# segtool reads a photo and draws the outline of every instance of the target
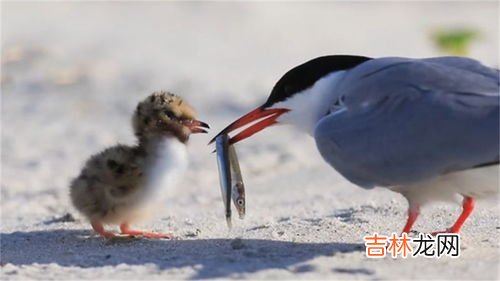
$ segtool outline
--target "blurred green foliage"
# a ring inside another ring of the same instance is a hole
[[[432,39],[434,43],[439,49],[440,51],[450,55],[465,56],[469,54],[470,47],[471,43],[479,38],[479,33],[475,30],[468,28],[458,28],[456,29],[445,29],[436,31],[432,33]]]

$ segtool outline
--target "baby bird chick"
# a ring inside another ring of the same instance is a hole
[[[167,92],[155,92],[138,104],[132,118],[132,123],[135,134],[138,138],[138,145],[134,146],[117,145],[93,156],[87,161],[80,175],[71,182],[70,193],[73,204],[81,213],[89,219],[94,230],[102,236],[108,238],[115,237],[113,233],[105,230],[103,224],[118,224],[122,234],[155,238],[171,238],[172,234],[168,234],[131,230],[129,225],[133,222],[143,219],[152,213],[157,206],[161,206],[165,197],[165,189],[173,185],[187,167],[187,157],[186,144],[191,133],[206,133],[205,128],[209,128],[206,123],[196,120],[194,110],[178,96]]]
[[[140,215],[140,213],[133,214],[130,206],[137,203],[140,192],[142,182],[145,157],[144,153],[137,147],[133,147],[122,145],[117,145],[92,156],[86,163],[82,171],[78,177],[72,181],[70,188],[70,196],[75,207],[85,216],[89,219],[93,228],[104,237],[109,238],[114,237],[113,233],[105,231],[103,227],[102,223],[117,224],[124,223],[124,219]]]

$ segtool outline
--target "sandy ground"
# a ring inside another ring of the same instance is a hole
[[[2,157],[1,206],[1,279],[186,279],[209,278],[268,279],[499,279],[500,211],[496,201],[481,201],[462,232],[462,253],[459,259],[366,259],[362,236],[376,232],[387,234],[402,229],[407,205],[402,196],[383,189],[367,191],[350,184],[321,160],[312,139],[290,128],[278,126],[238,145],[239,156],[247,187],[247,216],[245,220],[234,218],[232,231],[228,231],[223,216],[215,158],[206,144],[213,134],[234,119],[264,101],[275,81],[290,67],[322,54],[346,53],[373,56],[395,56],[426,57],[440,54],[428,38],[431,31],[438,27],[471,26],[481,31],[481,38],[471,49],[471,56],[493,66],[498,65],[498,2],[403,3],[402,2],[324,3],[143,3],[2,3]],[[156,219],[143,223],[142,228],[176,233],[176,240],[137,239],[106,241],[96,236],[69,203],[68,184],[90,154],[113,144],[134,142],[128,119],[135,105],[141,98],[158,89],[171,90],[185,97],[198,109],[200,118],[213,125],[211,135],[191,138],[190,145],[191,168],[183,183],[169,188],[171,196]],[[419,231],[441,230],[452,223],[460,211],[459,206],[442,204],[426,208],[416,226]]]

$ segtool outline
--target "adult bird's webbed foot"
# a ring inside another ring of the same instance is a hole
[[[155,239],[171,239],[173,238],[173,234],[169,233],[163,233],[151,232],[135,230],[130,229],[130,226],[127,224],[121,224],[120,227],[121,233],[124,234],[134,236],[138,236]]]

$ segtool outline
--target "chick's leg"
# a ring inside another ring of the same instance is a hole
[[[162,233],[150,232],[134,230],[130,229],[130,227],[128,223],[124,223],[120,225],[121,234],[125,234],[135,236],[141,236],[149,238],[153,238],[157,239],[166,238],[168,239],[173,238],[173,234],[169,233]]]
[[[111,232],[106,231],[104,228],[102,223],[98,221],[93,220],[92,222],[91,220],[91,225],[94,230],[103,237],[107,239],[109,239],[115,237],[115,235]]]

